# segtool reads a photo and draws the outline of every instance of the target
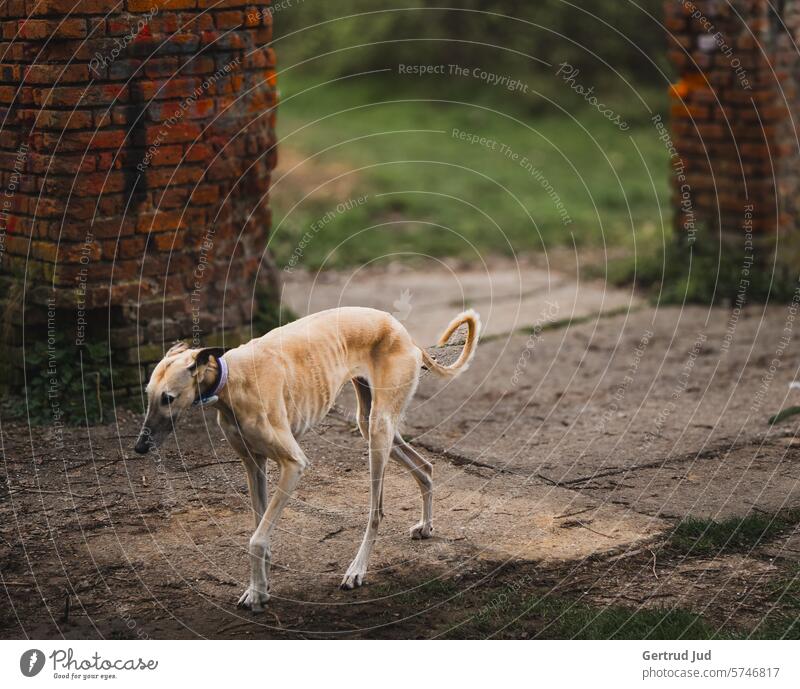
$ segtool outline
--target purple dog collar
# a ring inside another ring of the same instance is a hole
[[[194,404],[197,406],[205,406],[213,404],[219,400],[218,395],[226,385],[228,376],[228,366],[223,356],[217,358],[220,369],[217,382],[213,389],[200,397]]]

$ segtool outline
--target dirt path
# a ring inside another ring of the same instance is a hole
[[[234,609],[246,579],[246,547],[252,522],[243,472],[209,414],[196,413],[156,458],[140,458],[130,451],[141,417],[123,409],[109,426],[66,430],[63,437],[18,423],[2,424],[5,481],[0,484],[0,572],[9,602],[0,609],[0,636],[136,637],[359,636],[576,636],[562,621],[580,611],[670,609],[690,610],[718,633],[746,633],[787,597],[774,592],[797,582],[798,536],[787,526],[754,547],[712,554],[677,551],[668,534],[680,520],[775,515],[800,506],[800,447],[793,423],[768,427],[766,417],[788,404],[787,385],[795,376],[792,346],[775,356],[787,326],[787,309],[746,310],[734,321],[726,309],[652,308],[626,294],[525,268],[498,264],[488,275],[474,270],[427,275],[399,268],[393,273],[328,274],[316,282],[296,273],[287,280],[286,300],[298,311],[361,302],[398,312],[421,342],[430,342],[464,302],[480,310],[488,329],[471,371],[446,385],[424,376],[404,431],[435,463],[435,539],[412,542],[407,531],[418,519],[419,497],[413,480],[393,465],[387,477],[386,516],[372,560],[368,586],[350,593],[336,587],[360,540],[367,509],[366,444],[352,429],[352,400],[347,390],[328,419],[302,441],[313,464],[281,521],[273,549],[273,597],[268,614],[255,618]],[[458,299],[449,298],[458,274]]]

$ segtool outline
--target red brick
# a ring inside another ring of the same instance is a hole
[[[79,151],[109,149],[117,149],[125,142],[125,130],[106,131],[96,132],[75,132],[64,138],[59,134],[46,132],[33,138],[38,139],[37,148],[42,152],[52,152],[58,149],[58,155],[71,151]]]
[[[193,162],[204,161],[211,159],[213,152],[208,144],[196,143],[187,148],[185,156],[186,161]]]
[[[219,200],[220,196],[218,187],[209,185],[202,185],[197,187],[192,191],[191,198],[191,203],[199,205],[209,205],[217,203]]]
[[[151,157],[151,160],[150,164],[155,166],[164,165],[174,165],[180,161],[183,153],[181,145],[167,145],[165,146],[160,146]]]
[[[157,251],[175,251],[183,248],[183,235],[175,231],[155,235],[151,238],[151,243]]]
[[[205,55],[196,58],[182,67],[181,73],[189,75],[199,74],[204,76],[208,76],[216,72],[216,66],[213,58]]]
[[[25,81],[32,84],[47,84],[54,85],[63,82],[84,82],[88,80],[89,76],[88,65],[74,64],[72,65],[31,65],[26,68],[25,73]]]
[[[150,13],[152,8],[156,8],[160,11],[189,9],[197,6],[197,0],[127,0],[127,7],[128,11],[138,13]]]
[[[159,191],[154,194],[153,206],[162,209],[183,208],[186,206],[190,190],[184,187],[170,187]]]
[[[202,130],[200,126],[194,124],[180,123],[170,127],[161,125],[151,125],[146,128],[146,144],[151,145],[157,143],[162,144],[188,142],[199,138]]]
[[[66,111],[46,110],[30,111],[36,114],[36,126],[40,129],[54,129],[60,131],[67,129],[92,128],[92,113],[89,111],[78,110]]]
[[[120,9],[122,4],[120,0],[28,0],[28,14],[32,16],[37,16],[55,14],[67,14],[71,13],[90,14],[108,14],[116,9]]]
[[[21,22],[19,28],[19,37],[24,39],[37,40],[52,38],[77,39],[85,38],[87,34],[87,28],[85,19],[71,18],[60,20],[33,19]]]
[[[244,0],[197,0],[197,7],[202,8],[212,8],[216,9],[237,8],[245,7],[248,5],[259,4],[263,5],[266,3],[262,3]]]
[[[243,26],[245,22],[245,13],[240,11],[225,11],[214,14],[214,20],[218,29],[228,29],[237,28]]]
[[[167,212],[159,212],[155,214],[148,214],[140,216],[137,223],[137,233],[152,233],[173,231],[181,228],[181,221],[182,215],[181,211],[171,211]]]
[[[195,78],[175,78],[161,84],[155,81],[146,81],[139,86],[141,95],[144,100],[149,101],[155,99],[181,99],[189,97],[201,85],[202,80]]]
[[[116,103],[125,103],[128,99],[128,87],[123,84],[104,84],[96,86],[80,86],[60,87],[56,86],[48,89],[35,89],[34,94],[34,102],[38,105],[52,107],[63,107],[109,105]]]
[[[205,170],[201,167],[182,165],[176,169],[166,168],[152,168],[147,170],[146,175],[146,183],[149,188],[157,188],[169,185],[192,184],[199,182],[203,177]]]
[[[103,257],[109,259],[137,259],[143,256],[147,242],[147,238],[140,234],[139,236],[127,237],[122,241],[106,241],[102,242],[102,249]]]

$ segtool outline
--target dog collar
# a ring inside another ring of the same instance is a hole
[[[206,393],[201,395],[194,403],[195,406],[207,406],[216,403],[219,399],[218,395],[225,386],[227,382],[228,374],[228,365],[222,356],[216,358],[219,365],[219,372],[216,384],[213,389]]]

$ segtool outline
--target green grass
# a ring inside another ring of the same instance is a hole
[[[775,579],[760,585],[760,598],[764,616],[757,625],[750,621],[744,624],[729,620],[722,624],[682,607],[647,608],[621,605],[598,605],[581,596],[555,595],[537,584],[538,578],[535,573],[519,574],[503,583],[490,581],[470,586],[447,579],[431,580],[410,588],[394,584],[374,585],[372,593],[383,609],[396,610],[424,621],[421,634],[426,637],[475,639],[486,638],[595,639],[641,639],[664,640],[691,639],[800,639],[800,568],[795,566]],[[786,516],[783,525],[788,524],[791,516]]]
[[[770,596],[775,605],[767,611],[764,618],[752,632],[750,638],[767,639],[800,639],[800,567],[794,566],[793,570],[783,577],[773,582],[770,588]]]
[[[609,100],[632,126],[623,133],[584,101],[575,101],[569,88],[549,83],[549,91],[559,93],[563,110],[543,99],[534,110],[507,93],[468,83],[474,91],[441,93],[436,99],[410,82],[393,93],[375,86],[382,76],[352,78],[332,85],[315,85],[307,76],[300,80],[288,74],[281,80],[282,100],[277,123],[281,150],[313,159],[303,173],[275,174],[271,194],[274,217],[271,247],[280,265],[286,265],[306,232],[311,238],[301,250],[296,264],[312,268],[360,264],[383,257],[452,256],[475,260],[483,255],[540,252],[556,246],[627,247],[657,246],[669,224],[666,152],[648,119],[649,113],[639,100],[609,92]],[[496,141],[496,150],[454,138],[454,129]],[[337,203],[366,195],[366,202],[339,214],[334,210]],[[645,98],[655,112],[663,106],[663,97],[651,93]],[[317,233],[312,225],[332,211],[334,217]],[[542,175],[538,178],[524,167],[523,157]],[[500,151],[503,145],[516,160]]]
[[[467,618],[447,635],[462,638],[483,638],[487,637],[516,638],[524,631],[528,637],[558,639],[701,639],[722,638],[722,632],[698,615],[683,609],[637,609],[621,606],[600,607],[562,596],[515,597],[511,591],[503,597],[499,591],[493,591],[489,604],[480,609],[478,613]],[[496,605],[499,600],[506,601],[504,605]]]
[[[793,255],[784,240],[778,257],[773,256],[776,248],[766,237],[755,253],[755,262],[750,257],[752,253],[742,242],[731,241],[700,227],[693,244],[670,237],[660,244],[645,239],[650,249],[613,260],[603,268],[605,279],[618,286],[634,283],[659,304],[697,303],[702,304],[726,304],[774,301],[785,304],[791,301],[798,284]],[[589,271],[597,275],[598,270]]]
[[[679,523],[670,535],[668,546],[680,552],[694,556],[715,555],[725,552],[747,552],[761,543],[800,523],[800,510],[787,510],[774,515],[755,512],[741,518],[731,518],[720,521],[705,519],[686,518]]]
[[[665,640],[690,639],[800,639],[800,570],[796,566],[793,571],[769,584],[767,600],[764,604],[764,617],[756,626],[744,628],[728,621],[723,627],[685,608],[636,608],[620,605],[600,606],[569,597],[549,595],[521,595],[508,587],[491,589],[483,595],[481,606],[470,608],[471,612],[461,623],[448,629],[444,636],[462,638],[520,638],[523,631],[528,638],[562,639],[642,639]]]
[[[770,602],[765,605],[763,619],[753,628],[738,627],[729,622],[723,627],[697,614],[683,608],[635,608],[615,605],[603,607],[560,596],[529,597],[492,610],[468,617],[463,623],[449,631],[446,636],[462,638],[519,638],[522,631],[530,638],[557,639],[640,639],[667,640],[690,639],[695,640],[718,639],[800,639],[800,571],[793,576],[785,577],[770,586]],[[497,601],[498,593],[494,591],[493,596]]]
[[[419,610],[459,595],[463,588],[457,582],[446,579],[433,579],[411,588],[402,587],[399,591],[396,585],[374,585],[372,594],[377,598],[387,597],[392,604]]]
[[[530,614],[542,616],[548,624],[541,636],[551,636],[555,638],[586,639],[708,639],[718,637],[718,631],[701,617],[683,609],[648,609],[636,610],[620,606],[596,607],[561,599],[550,601],[538,602],[531,607]]]
[[[800,406],[791,406],[782,410],[768,419],[768,424],[773,425],[779,423],[788,418],[795,415],[800,414]]]

